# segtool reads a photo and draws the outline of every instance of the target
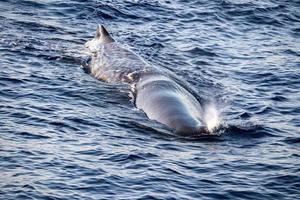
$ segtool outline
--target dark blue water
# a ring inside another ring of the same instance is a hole
[[[0,199],[54,199],[206,199],[300,199],[300,36],[300,1],[250,0],[205,1],[187,0],[158,1],[146,0],[127,1],[117,0],[111,1],[7,0],[1,0],[0,5],[0,162]],[[189,83],[200,96],[214,100],[220,114],[220,126],[214,137],[186,139],[175,136],[158,123],[151,121],[140,111],[135,109],[131,100],[128,86],[103,83],[84,73],[80,66],[85,56],[83,44],[93,37],[97,24],[105,24],[116,40],[127,45],[146,60],[158,67],[170,70]]]

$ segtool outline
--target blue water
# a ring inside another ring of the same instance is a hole
[[[51,200],[74,199],[290,199],[300,199],[300,43],[300,1],[250,0],[233,1],[157,0],[72,1],[46,0],[1,0],[0,5],[0,170],[0,199],[10,200],[21,199],[44,199]],[[151,121],[140,111],[134,108],[127,85],[100,82],[84,72],[80,67],[86,55],[83,44],[93,37],[97,24],[104,24],[118,42],[125,44],[155,66],[173,71],[180,78],[187,81],[200,96],[213,100],[220,114],[220,125],[214,137],[196,138],[181,138],[174,135],[157,122]]]

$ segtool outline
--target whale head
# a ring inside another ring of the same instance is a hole
[[[96,52],[99,47],[99,45],[113,42],[115,41],[110,35],[103,25],[98,25],[97,28],[96,33],[93,39],[85,43],[85,47],[89,49],[92,52]]]

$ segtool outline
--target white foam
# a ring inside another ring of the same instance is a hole
[[[215,105],[216,104],[210,103],[205,106],[204,113],[204,120],[206,124],[209,131],[211,132],[215,131],[213,130],[218,127],[220,123],[220,120],[219,113]]]

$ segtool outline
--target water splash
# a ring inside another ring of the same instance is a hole
[[[220,120],[219,113],[214,103],[210,103],[206,105],[205,104],[204,111],[204,120],[206,124],[209,131],[209,132],[213,132],[219,125],[220,124]]]

